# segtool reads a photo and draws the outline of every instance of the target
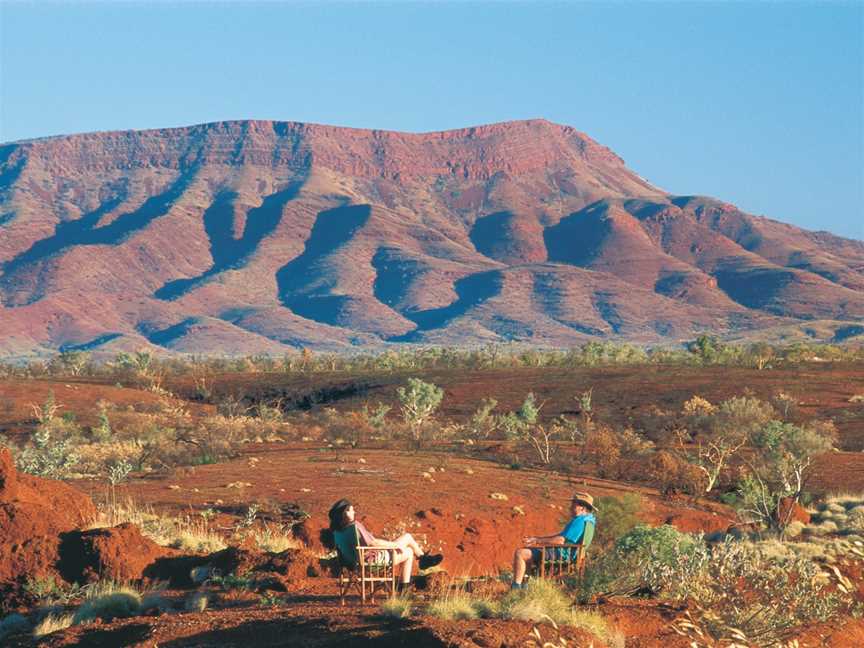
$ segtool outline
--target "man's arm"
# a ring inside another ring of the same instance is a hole
[[[526,544],[565,544],[565,538],[557,533],[553,535],[532,537],[523,538]]]

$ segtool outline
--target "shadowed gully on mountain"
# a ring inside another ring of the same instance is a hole
[[[328,294],[335,282],[327,269],[328,257],[337,253],[340,247],[347,243],[358,229],[368,221],[371,210],[370,205],[350,205],[319,212],[302,254],[281,268],[276,275],[280,299],[286,307],[305,318],[332,325],[338,325],[339,314],[348,296]]]
[[[181,296],[207,279],[228,269],[239,269],[249,256],[253,254],[262,240],[273,232],[280,223],[286,204],[296,197],[303,183],[302,181],[292,183],[286,188],[264,198],[261,205],[248,211],[242,236],[238,239],[233,236],[237,193],[232,191],[221,191],[209,208],[204,212],[203,219],[204,227],[209,239],[213,264],[210,269],[196,277],[169,282],[155,292],[154,296],[160,299],[172,300]]]

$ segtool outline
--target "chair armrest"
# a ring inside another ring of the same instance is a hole
[[[372,551],[381,552],[387,552],[390,556],[391,564],[395,564],[395,555],[398,549],[394,548],[387,548],[363,545],[357,545],[358,555],[364,555],[365,557],[366,552]]]

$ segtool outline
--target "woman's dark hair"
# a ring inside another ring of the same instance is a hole
[[[351,502],[344,498],[337,501],[331,508],[328,514],[330,522],[330,530],[335,531],[340,530],[346,526],[344,516],[346,509],[351,506]]]
[[[352,503],[348,500],[343,498],[337,501],[330,509],[328,515],[330,524],[328,528],[322,529],[319,535],[322,544],[329,549],[335,548],[334,532],[342,529],[346,526],[344,514],[346,510]]]

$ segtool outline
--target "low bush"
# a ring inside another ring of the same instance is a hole
[[[605,496],[599,497],[595,500],[599,520],[592,546],[592,551],[602,551],[612,546],[621,537],[636,527],[639,523],[638,513],[641,509],[642,503],[640,496],[635,493],[628,493],[620,497]]]
[[[689,598],[698,608],[702,631],[717,642],[736,641],[745,645],[762,646],[778,646],[792,637],[800,625],[829,620],[843,610],[845,597],[839,593],[829,591],[821,570],[812,560],[800,557],[783,560],[769,560],[757,546],[742,542],[728,541],[715,547],[701,575],[689,589]]]
[[[24,632],[30,628],[30,623],[27,618],[20,614],[12,613],[0,620],[0,640],[7,636]]]

